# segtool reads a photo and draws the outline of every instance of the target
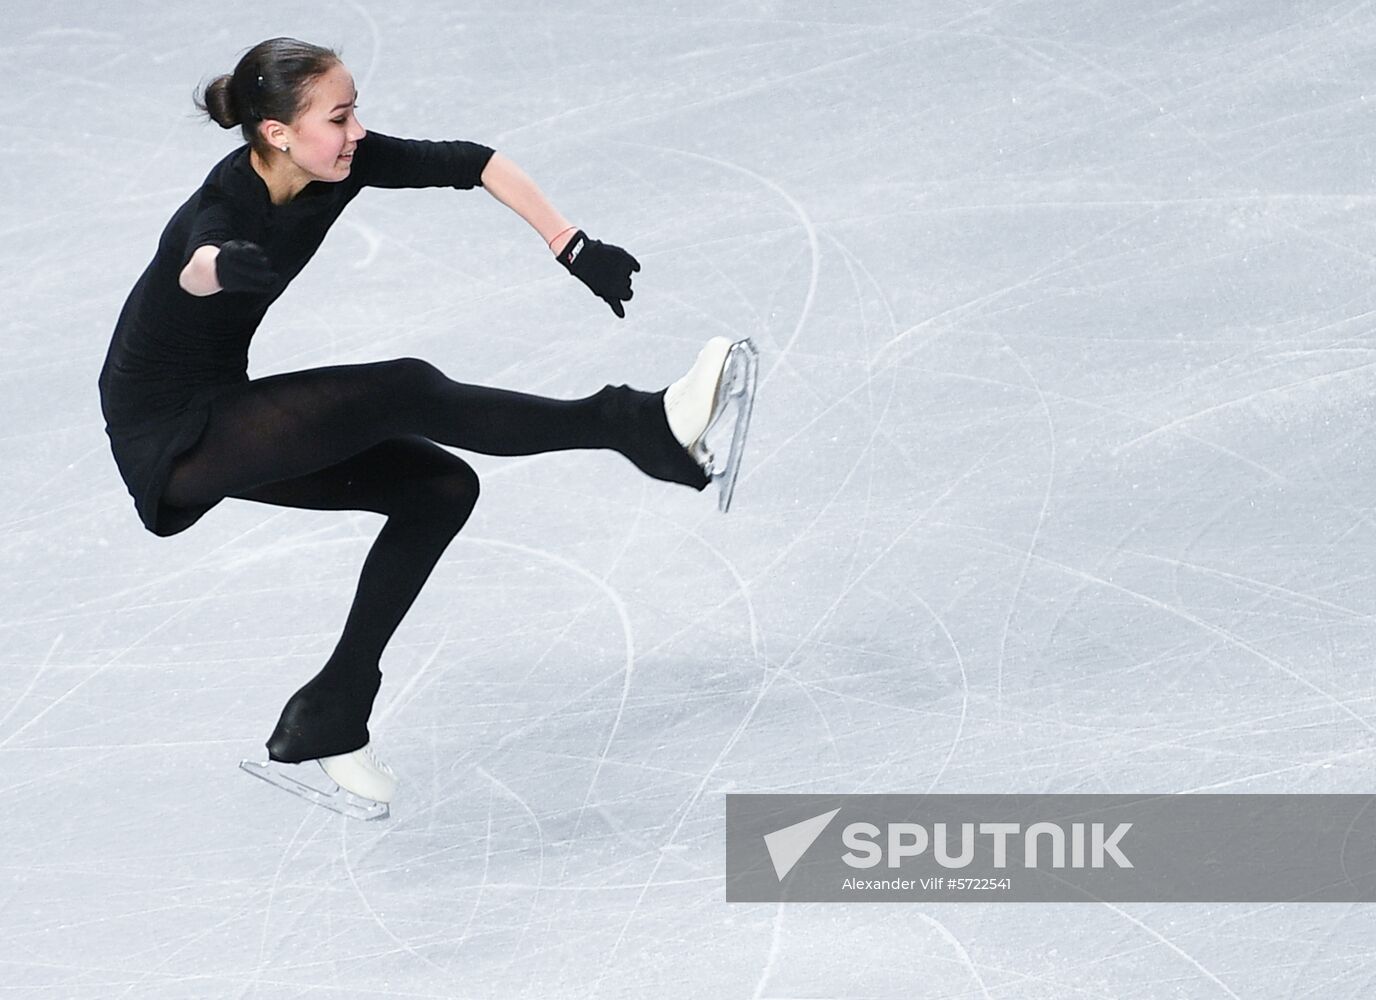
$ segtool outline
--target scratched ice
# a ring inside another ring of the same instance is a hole
[[[1371,792],[1374,748],[1376,205],[1371,192],[1376,10],[1364,3],[1254,0],[1127,5],[1106,0],[516,4],[368,3],[112,4],[63,0],[6,9],[0,181],[0,417],[0,788],[0,994],[27,997],[1253,997],[1369,995],[1376,950],[1369,906],[726,906],[721,830],[726,791]],[[622,323],[552,262],[523,223],[481,192],[364,192],[261,330],[254,373],[415,354],[463,380],[573,396],[615,381],[656,388],[678,374],[709,335],[753,336],[763,353],[755,432],[732,514],[721,518],[710,498],[645,480],[611,454],[476,461],[485,495],[389,650],[374,736],[405,782],[388,824],[354,824],[244,778],[235,762],[258,753],[285,696],[316,670],[332,644],[377,519],[225,503],[191,532],[163,541],[142,532],[107,451],[93,382],[117,311],[170,213],[236,140],[190,115],[192,88],[271,33],[339,45],[359,84],[362,122],[395,135],[474,138],[504,149],[589,233],[629,246],[645,265]]]

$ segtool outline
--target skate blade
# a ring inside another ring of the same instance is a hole
[[[242,760],[239,767],[247,773],[294,795],[345,816],[366,821],[387,818],[390,812],[388,803],[376,801],[356,795],[341,788],[327,776],[317,762],[311,761],[299,764],[288,764],[271,760],[262,762]]]
[[[706,471],[719,490],[719,511],[729,512],[753,409],[758,369],[758,350],[749,338],[732,344],[724,364],[718,402],[701,442],[704,454],[709,456]],[[724,462],[718,464],[714,456],[718,453],[707,445],[707,437],[731,425],[731,435]]]

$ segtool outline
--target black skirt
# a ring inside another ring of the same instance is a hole
[[[198,390],[183,404],[156,416],[131,425],[107,422],[106,432],[110,440],[113,456],[143,524],[153,534],[164,537],[179,533],[192,525],[217,504],[219,500],[206,504],[189,507],[169,504],[163,498],[172,467],[177,458],[193,449],[203,434],[208,420],[211,400],[231,385],[219,385]]]

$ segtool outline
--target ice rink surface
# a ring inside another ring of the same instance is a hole
[[[1374,908],[1343,905],[726,905],[722,885],[725,792],[1372,792],[1376,507],[1376,201],[1373,197],[1376,7],[1368,2],[1025,2],[368,3],[106,4],[57,0],[1,13],[7,98],[0,108],[0,336],[0,560],[0,998],[1016,997],[1020,998],[1368,997],[1376,986]],[[364,191],[261,328],[251,373],[414,355],[462,380],[574,397],[613,381],[656,389],[679,375],[708,336],[753,337],[763,353],[759,405],[735,510],[721,517],[710,498],[648,480],[607,452],[475,462],[485,494],[388,651],[373,738],[404,780],[390,822],[352,823],[248,779],[235,764],[258,755],[283,702],[329,654],[379,518],[224,503],[189,532],[163,541],[143,531],[108,451],[94,383],[117,312],[171,214],[238,138],[194,118],[191,92],[260,39],[286,33],[339,48],[357,80],[364,126],[399,136],[476,139],[505,151],[589,234],[628,247],[644,264],[623,322],[550,260],[537,235],[482,191]]]

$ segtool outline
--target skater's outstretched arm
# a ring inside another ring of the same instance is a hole
[[[488,192],[519,215],[543,237],[561,264],[606,303],[619,318],[625,315],[623,303],[632,297],[631,274],[640,270],[640,266],[633,256],[620,247],[589,239],[583,231],[570,223],[548,200],[534,182],[512,161],[501,153],[494,153],[482,172],[481,183]]]
[[[547,199],[532,179],[508,157],[497,151],[492,155],[481,176],[482,186],[494,197],[521,217],[539,233],[555,254],[562,252],[577,230]]]

